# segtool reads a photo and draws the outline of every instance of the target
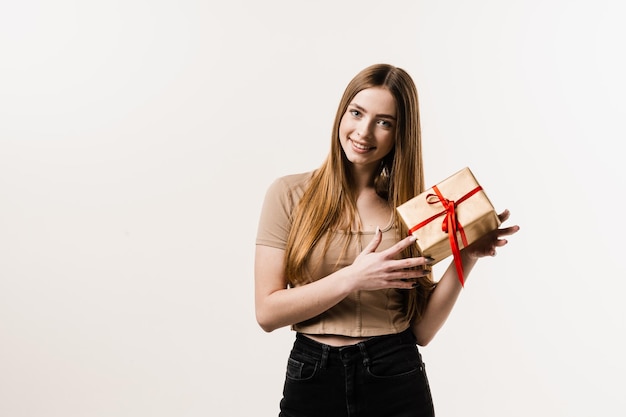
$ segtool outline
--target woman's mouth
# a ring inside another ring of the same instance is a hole
[[[357,142],[352,139],[350,139],[350,141],[354,149],[360,152],[367,152],[371,150],[375,149],[375,146],[371,146],[361,143]]]

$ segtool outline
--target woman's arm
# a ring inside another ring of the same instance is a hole
[[[421,346],[426,346],[434,337],[446,321],[453,308],[462,289],[456,270],[453,262],[447,268],[429,299],[428,304],[420,321],[413,323],[412,328],[417,340],[417,344]],[[466,279],[476,262],[476,259],[471,259],[463,251],[461,252],[464,275]]]
[[[255,300],[256,318],[262,329],[268,332],[315,317],[335,305],[352,292],[358,290],[374,290],[386,288],[411,289],[413,284],[408,281],[425,275],[424,270],[406,269],[424,265],[426,261],[423,257],[398,259],[399,252],[415,242],[413,237],[408,237],[382,252],[375,252],[382,239],[382,234],[379,230],[372,240],[357,257],[352,265],[343,268],[323,278],[308,284],[287,289],[287,281],[284,270],[284,250],[257,244],[255,258]]]
[[[451,312],[462,289],[455,266],[452,262],[444,273],[430,297],[429,301],[421,320],[412,324],[412,329],[420,346],[425,346],[431,341],[443,325]],[[480,239],[461,251],[461,256],[464,276],[467,277],[479,258],[487,256],[495,256],[497,247],[501,247],[509,243],[502,236],[512,235],[519,230],[519,225],[510,227],[498,229]],[[511,214],[506,210],[499,215],[501,222],[506,221]]]
[[[265,246],[257,245],[255,257],[255,301],[257,321],[263,330],[267,332],[314,317],[338,303],[350,293],[350,287],[342,276],[342,270],[307,285],[287,289],[287,282],[284,272],[284,250]]]

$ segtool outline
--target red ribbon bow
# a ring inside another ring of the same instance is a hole
[[[445,214],[442,224],[442,231],[448,234],[455,265],[460,283],[464,287],[464,277],[457,234],[460,234],[463,243],[463,247],[467,247],[468,243],[463,227],[458,221],[456,215],[456,206],[463,202],[476,193],[482,190],[482,186],[478,186],[466,194],[456,201],[445,198],[440,191],[437,186],[432,186],[433,190],[436,194],[427,194],[426,199],[429,204],[433,204],[442,203],[444,210],[420,223],[409,230],[410,234],[444,214]]]

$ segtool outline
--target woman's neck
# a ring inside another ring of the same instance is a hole
[[[364,191],[370,190],[374,188],[376,173],[377,175],[378,165],[351,165],[351,171],[353,182],[356,188],[357,195]]]

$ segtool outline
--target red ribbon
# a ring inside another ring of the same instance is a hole
[[[460,198],[456,201],[447,199],[441,193],[437,186],[432,186],[433,190],[436,194],[427,194],[426,199],[429,204],[434,204],[441,203],[445,209],[408,230],[410,235],[414,232],[444,214],[445,214],[442,224],[442,231],[448,234],[455,265],[460,283],[464,287],[464,278],[457,233],[460,234],[464,247],[468,245],[467,239],[463,227],[458,221],[456,215],[456,206],[469,198],[478,192],[482,190],[482,186],[478,186]]]

